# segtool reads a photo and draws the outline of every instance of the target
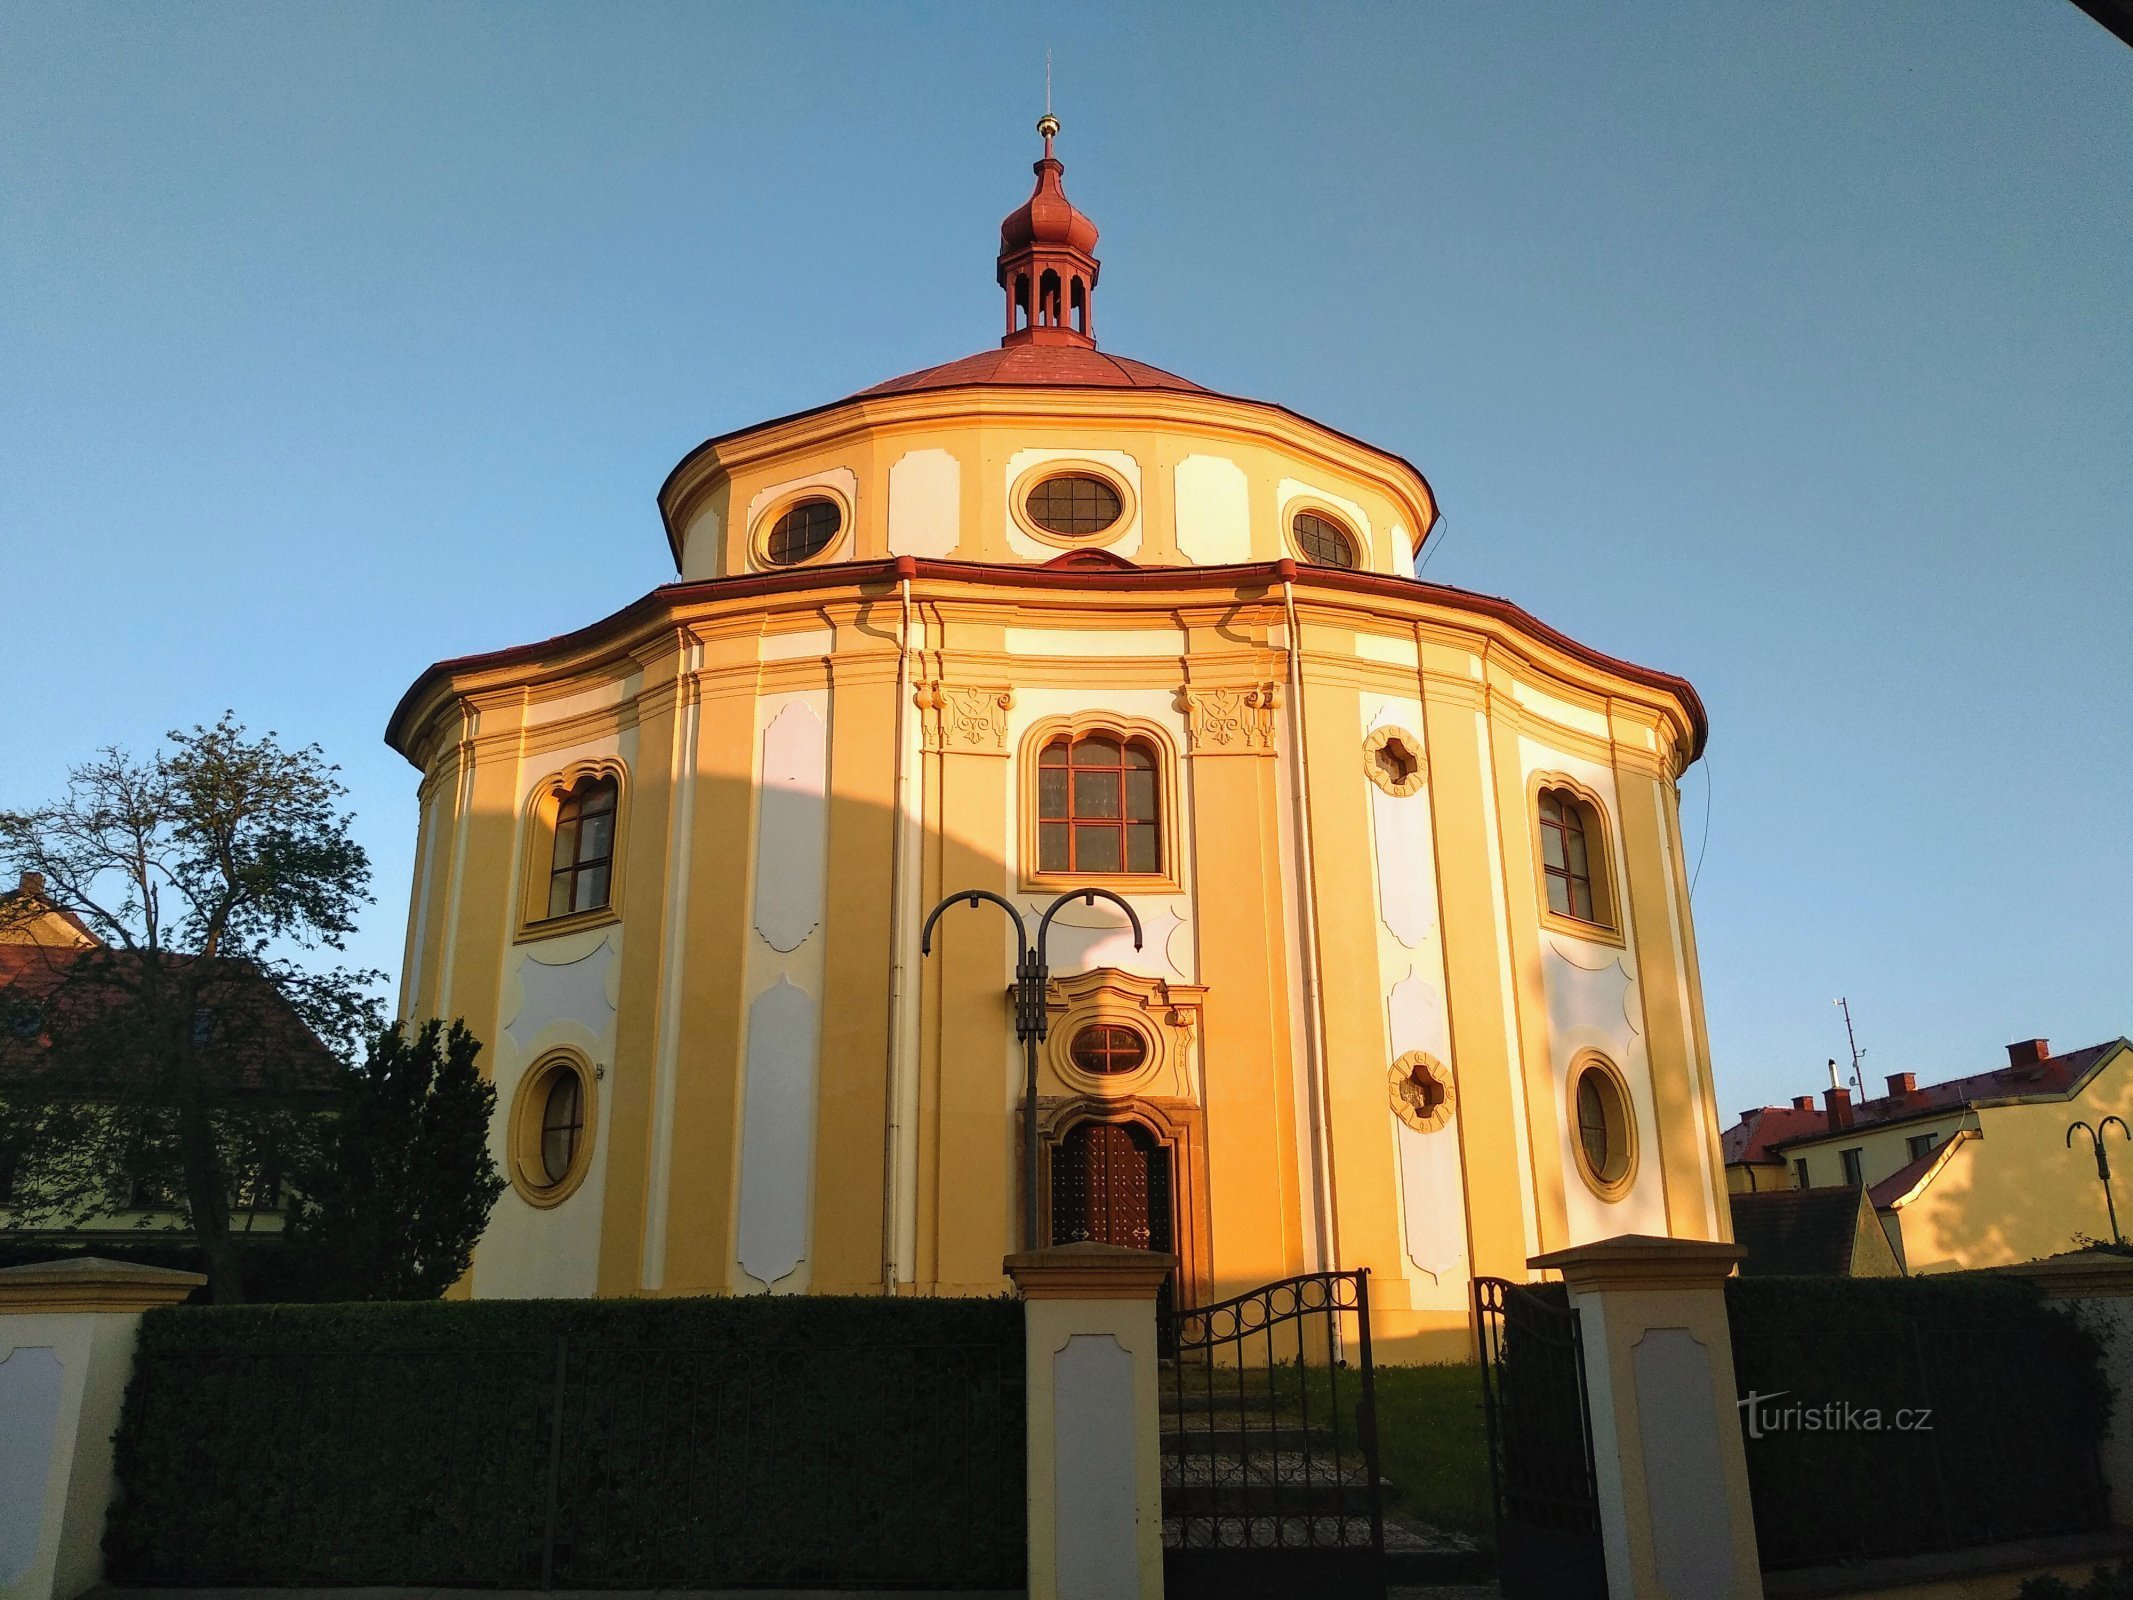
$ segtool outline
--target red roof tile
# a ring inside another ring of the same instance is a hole
[[[860,391],[863,396],[987,385],[1126,388],[1208,393],[1201,385],[1145,363],[1077,345],[1023,344],[984,350],[958,360],[895,377]]]
[[[1772,1147],[1781,1141],[1819,1133],[1826,1128],[1825,1114],[1818,1109],[1788,1107],[1765,1107],[1748,1113],[1737,1123],[1722,1133],[1723,1158],[1726,1165],[1782,1161]]]

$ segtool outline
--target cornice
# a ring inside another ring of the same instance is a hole
[[[386,742],[412,760],[429,737],[435,717],[457,703],[491,712],[522,705],[541,686],[611,668],[639,672],[645,647],[674,629],[699,640],[762,633],[765,614],[804,609],[832,618],[876,604],[903,578],[913,582],[915,599],[935,610],[1010,605],[1020,617],[1101,609],[1114,620],[1122,608],[1169,616],[1205,609],[1222,611],[1269,601],[1285,578],[1294,581],[1299,608],[1316,624],[1341,615],[1396,619],[1426,634],[1458,640],[1487,659],[1492,651],[1542,683],[1558,681],[1582,698],[1600,695],[1655,714],[1685,754],[1684,767],[1702,751],[1707,725],[1702,703],[1686,679],[1605,655],[1562,634],[1506,600],[1403,578],[1274,563],[1100,571],[903,558],[666,585],[588,627],[538,643],[440,662],[423,673],[403,696],[387,725]],[[1447,677],[1424,662],[1424,688],[1483,696],[1483,681]],[[1306,661],[1348,673],[1364,663],[1308,650]],[[726,617],[748,617],[748,629],[720,626]]]

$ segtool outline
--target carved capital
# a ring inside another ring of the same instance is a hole
[[[1239,754],[1271,754],[1274,747],[1274,713],[1279,703],[1279,685],[1270,682],[1251,687],[1183,688],[1179,694],[1188,717],[1189,753],[1196,755]]]
[[[913,699],[922,713],[923,749],[932,752],[1006,756],[1007,752],[1007,713],[1015,701],[1009,687],[953,686],[934,680],[919,684]]]

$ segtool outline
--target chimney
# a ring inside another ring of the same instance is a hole
[[[1892,1099],[1902,1099],[1916,1091],[1916,1077],[1913,1071],[1887,1075],[1886,1080],[1888,1097]]]
[[[46,880],[42,874],[25,870],[20,877],[18,893],[27,898],[43,898],[46,886]]]
[[[2034,1067],[2047,1059],[2051,1054],[2048,1041],[2041,1037],[2008,1044],[2007,1048],[2010,1066],[2016,1068]]]
[[[1764,1108],[1756,1107],[1740,1112],[1738,1118],[1738,1122],[1744,1125],[1749,1123],[1760,1116]]]
[[[1851,1090],[1838,1086],[1825,1092],[1827,1123],[1829,1130],[1833,1132],[1848,1129],[1852,1124]]]
[[[1816,1105],[1815,1098],[1812,1094],[1802,1094],[1794,1097],[1791,1103],[1793,1109],[1803,1111],[1813,1111]]]

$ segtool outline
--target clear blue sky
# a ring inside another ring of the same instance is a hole
[[[1711,825],[1695,899],[1721,1099],[1729,1109],[1819,1085],[1844,1036],[1831,996],[1850,994],[1872,1073],[1980,1070],[2016,1036],[2078,1044],[2133,1031],[2133,651],[2133,53],[2063,0],[1759,4],[1417,4],[1236,9],[1124,6],[13,5],[0,12],[0,568],[12,662],[0,711],[0,806],[54,794],[70,761],[221,712],[324,746],[343,766],[379,882],[356,956],[397,969],[414,832],[414,773],[379,741],[395,698],[431,659],[543,637],[603,615],[671,576],[652,496],[668,467],[699,439],[991,343],[997,220],[1026,194],[1049,42],[1072,195],[1103,227],[1103,343],[1226,390],[1274,399],[1414,459],[1446,508],[1428,577],[1506,596],[1595,646],[1691,676],[1711,709]],[[1705,772],[1683,785],[1692,852],[1705,816]]]

